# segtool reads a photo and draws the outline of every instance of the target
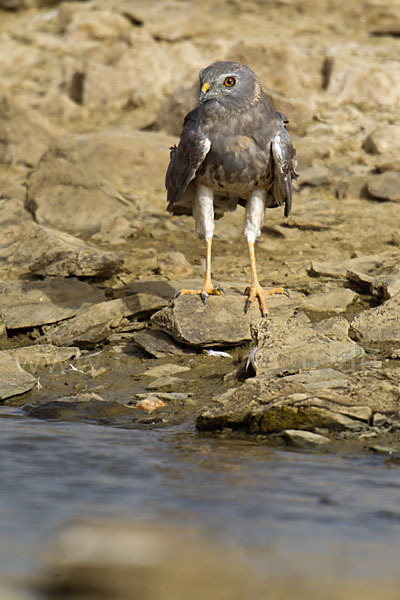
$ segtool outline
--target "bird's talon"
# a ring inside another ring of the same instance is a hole
[[[251,301],[248,299],[246,302],[244,310],[244,312],[246,315],[251,305]]]
[[[288,289],[287,288],[283,288],[283,294],[287,296],[288,298],[290,297],[290,293]]]
[[[181,294],[181,290],[177,290],[179,291],[176,291],[173,297],[175,299],[177,299]]]
[[[207,301],[208,297],[208,293],[206,291],[202,291],[200,295],[200,297],[204,305],[207,306],[208,302]]]
[[[226,295],[225,290],[219,286],[215,289],[221,294]]]

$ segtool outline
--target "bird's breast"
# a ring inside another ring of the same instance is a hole
[[[255,189],[268,187],[270,179],[269,166],[270,149],[268,144],[263,147],[259,147],[252,137],[244,135],[224,135],[222,131],[210,136],[211,145],[210,150],[198,171],[196,178],[200,184],[208,186],[221,193],[247,196]]]

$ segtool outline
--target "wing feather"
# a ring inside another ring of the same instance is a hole
[[[194,178],[198,169],[204,160],[210,149],[211,144],[209,139],[201,133],[198,122],[198,107],[188,114],[185,118],[180,140],[178,146],[173,146],[170,150],[170,162],[167,170],[165,183],[167,191],[168,210],[172,212],[173,206],[177,204],[186,190],[189,184]]]
[[[296,170],[297,164],[296,155],[296,151],[292,144],[288,132],[284,126],[285,120],[282,125],[278,130],[272,141],[272,154],[274,161],[274,194],[280,204],[285,204],[285,217],[289,216],[292,205],[292,180],[298,177]]]

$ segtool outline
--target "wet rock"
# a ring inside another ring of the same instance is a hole
[[[363,144],[364,151],[376,154],[388,154],[392,155],[398,151],[400,151],[400,125],[385,125],[377,128],[372,131],[365,140]]]
[[[28,221],[19,225],[11,226],[5,233],[5,241],[0,256],[5,262],[6,266],[15,272],[27,270],[38,275],[54,277],[108,277],[122,270],[127,260],[127,254],[123,252],[115,252],[103,250],[67,233]]]
[[[190,371],[190,367],[186,367],[182,365],[170,364],[163,364],[148,368],[144,373],[145,376],[155,377],[159,377],[169,375],[173,375],[187,371]]]
[[[35,386],[37,382],[36,378],[21,368],[17,358],[7,351],[0,351],[0,401],[13,396],[22,394],[30,390]]]
[[[163,376],[153,381],[146,386],[150,390],[156,390],[164,388],[169,388],[176,389],[176,387],[182,385],[182,380],[177,377],[171,376]]]
[[[313,324],[313,329],[323,334],[332,339],[347,340],[350,326],[348,321],[343,317],[335,316],[323,320],[317,323]]]
[[[215,345],[235,345],[251,340],[250,329],[250,324],[261,320],[259,309],[255,301],[247,314],[244,314],[245,297],[226,289],[226,296],[209,296],[207,307],[203,304],[198,296],[184,295],[175,299],[172,307],[167,307],[153,316],[152,321],[179,341],[192,346],[199,347]],[[276,295],[268,299],[271,318],[277,318],[282,319],[286,315],[294,312],[294,304],[284,296]]]
[[[78,358],[80,356],[80,352],[79,348],[73,347],[59,347],[49,344],[41,344],[16,348],[7,350],[10,355],[15,357],[21,365],[29,366],[32,369],[48,366],[74,358]]]
[[[372,175],[369,180],[367,186],[368,191],[374,198],[395,202],[400,202],[400,173],[393,171],[384,171],[386,172],[376,175]]]
[[[308,296],[304,299],[303,308],[306,310],[321,312],[344,312],[346,309],[358,296],[354,291],[346,288],[336,288],[324,293],[312,294]]]
[[[161,358],[165,356],[181,356],[190,352],[190,349],[176,342],[171,336],[164,332],[159,330],[148,330],[150,331],[135,333],[132,337],[134,342],[149,354],[157,358]]]
[[[105,400],[97,394],[93,393],[84,393],[62,397],[56,400],[39,404],[28,404],[23,407],[24,412],[29,416],[40,419],[60,421],[100,421],[103,423],[112,423],[116,421],[120,418],[132,418],[133,414],[133,409],[119,402]]]
[[[350,325],[357,340],[362,341],[375,341],[379,342],[388,341],[392,341],[396,342],[400,341],[400,294],[397,295],[383,303],[381,306],[363,311],[351,319]]]
[[[4,314],[7,329],[30,328],[55,322],[72,317],[82,310],[104,300],[104,293],[90,285],[73,278],[63,280],[27,281],[0,281],[0,312]]]
[[[141,400],[136,404],[136,408],[138,408],[147,412],[151,413],[158,409],[166,406],[166,403],[164,402],[160,399],[156,397],[152,397],[150,396],[146,398]]]
[[[68,346],[72,345],[83,346],[91,346],[105,339],[111,334],[124,328],[128,323],[128,317],[150,314],[166,304],[160,297],[143,294],[138,294],[120,299],[102,302],[80,311],[78,315],[54,327],[45,329],[45,340],[57,346]]]
[[[306,325],[293,318],[281,322],[272,321],[268,322],[261,322],[253,331],[253,335],[256,342],[256,350],[253,354],[252,361],[256,374],[272,375],[289,371],[329,366],[362,356],[365,351],[350,339],[346,341],[332,339],[314,330],[312,326]]]
[[[184,277],[191,274],[193,270],[190,264],[183,253],[179,252],[169,252],[165,253],[161,253],[157,258],[157,270],[159,274],[169,278],[173,278],[181,276]]]
[[[15,164],[21,163],[30,166],[36,166],[42,156],[56,139],[62,132],[58,128],[51,126],[47,120],[36,111],[25,104],[21,100],[8,96],[3,96],[0,100],[0,163]]]
[[[307,431],[299,430],[287,429],[282,432],[283,439],[290,445],[300,448],[309,449],[314,449],[323,447],[331,443],[331,441],[328,437],[318,434]]]
[[[368,424],[359,418],[358,407],[352,406],[353,399],[343,395],[343,392],[337,393],[332,390],[307,391],[301,383],[284,378],[278,379],[262,376],[247,381],[241,386],[216,397],[212,405],[201,412],[196,422],[198,430],[216,431],[225,429],[240,430],[250,434],[264,434],[279,433],[286,429],[309,430],[324,428],[330,431],[357,430],[366,428]],[[355,409],[358,416],[352,416]]]

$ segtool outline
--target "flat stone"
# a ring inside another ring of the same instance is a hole
[[[341,388],[345,387],[348,380],[348,378],[341,372],[331,368],[327,368],[325,369],[312,369],[307,371],[303,371],[297,374],[288,376],[285,378],[289,381],[293,381],[301,383],[309,391],[321,389],[336,388]]]
[[[80,356],[80,350],[76,347],[59,347],[49,344],[42,344],[29,346],[6,350],[11,356],[15,356],[20,364],[24,365],[28,365],[32,368],[35,368],[47,366],[63,362],[72,358],[76,358]]]
[[[273,375],[280,373],[297,371],[303,369],[327,367],[359,357],[364,354],[364,350],[354,342],[350,340],[346,341],[332,339],[314,330],[311,326],[305,325],[295,319],[291,318],[283,322],[271,321],[262,321],[254,331],[254,338],[256,342],[256,349],[252,361],[256,374]]]
[[[150,330],[148,331],[136,333],[132,336],[132,340],[145,351],[156,358],[161,358],[165,356],[181,356],[189,353],[190,349],[176,342],[173,338],[163,331],[157,330]]]
[[[370,178],[367,185],[368,192],[375,198],[380,200],[384,200],[396,202],[400,202],[400,172],[390,171],[385,171],[384,173],[373,175]]]
[[[371,309],[365,310],[354,316],[350,322],[351,328],[358,341],[371,341],[382,342],[387,341],[400,342],[400,295],[396,295],[379,306]]]
[[[328,437],[318,434],[307,431],[301,430],[286,429],[282,432],[282,436],[285,441],[291,445],[301,448],[310,449],[315,448],[319,448],[327,445],[331,443],[331,441]]]
[[[244,313],[245,297],[237,293],[228,293],[224,296],[209,296],[207,307],[202,302],[198,296],[184,295],[176,298],[172,307],[167,307],[153,316],[152,321],[179,341],[197,347],[220,345],[235,345],[251,340],[250,324],[258,322],[261,318],[258,305],[255,301],[246,315]],[[288,311],[292,313],[295,309],[285,296],[275,295],[267,299],[270,309],[271,318],[283,318],[287,313],[284,308],[287,302]]]
[[[182,380],[177,377],[169,376],[162,376],[148,384],[147,387],[150,390],[157,390],[161,388],[169,387],[173,387],[177,385],[182,385]]]
[[[384,154],[393,155],[396,151],[400,151],[400,125],[382,125],[371,132],[363,143],[363,149],[368,152],[375,154]]]
[[[323,334],[332,339],[347,340],[350,325],[346,318],[339,316],[333,316],[335,317],[330,317],[312,325],[313,329]]]
[[[190,371],[190,367],[186,367],[181,365],[171,364],[163,364],[152,367],[148,368],[142,375],[153,377],[159,377],[167,375],[173,375],[179,373],[185,372],[186,371]]]
[[[391,261],[394,256],[393,252],[388,253],[363,256],[345,260],[339,260],[335,262],[329,262],[313,261],[308,269],[308,273],[313,276],[318,276],[336,278],[346,277],[348,271],[353,270],[368,272],[373,270],[382,265],[383,262]]]
[[[91,346],[105,339],[111,334],[124,328],[128,323],[127,317],[150,314],[166,304],[161,298],[145,294],[137,294],[132,296],[99,303],[81,311],[78,315],[54,327],[45,329],[44,340],[59,346],[75,345],[80,346]]]
[[[358,297],[357,293],[347,288],[337,288],[326,292],[306,296],[303,303],[303,308],[307,310],[321,312],[335,312],[337,313],[344,312],[349,305]]]
[[[6,243],[2,248],[0,259],[6,260],[7,266],[11,266],[14,270],[23,272],[27,270],[37,275],[57,277],[108,277],[122,271],[127,254],[123,252],[106,251],[67,233],[28,221],[8,228],[5,232]]]
[[[30,390],[35,386],[37,382],[36,378],[21,368],[17,358],[7,351],[0,351],[0,401],[10,397],[22,394]]]
[[[63,280],[25,281],[0,281],[0,311],[4,314],[7,329],[29,328],[56,322],[73,317],[79,312],[103,300],[105,293],[86,283],[73,278]]]
[[[39,404],[28,404],[23,407],[24,412],[29,416],[40,419],[59,421],[85,422],[86,421],[92,422],[98,420],[104,425],[105,420],[111,423],[121,418],[125,417],[132,418],[134,409],[116,401],[109,401],[94,393],[82,393],[63,397],[52,401]]]
[[[375,411],[398,412],[398,387],[400,380],[400,373],[395,378],[391,370],[390,379],[383,374],[360,373],[342,377],[339,388],[325,386],[333,370],[318,369],[309,378],[307,373],[299,373],[299,377],[288,376],[284,377],[257,376],[246,380],[242,385],[215,396],[209,406],[202,410],[196,422],[197,429],[210,431],[239,430],[248,434],[264,434],[279,433],[286,429],[314,431],[319,433],[321,429],[329,431],[348,431],[353,432],[368,431]],[[311,381],[319,381],[319,386],[306,386]],[[338,380],[336,373],[333,378]]]

